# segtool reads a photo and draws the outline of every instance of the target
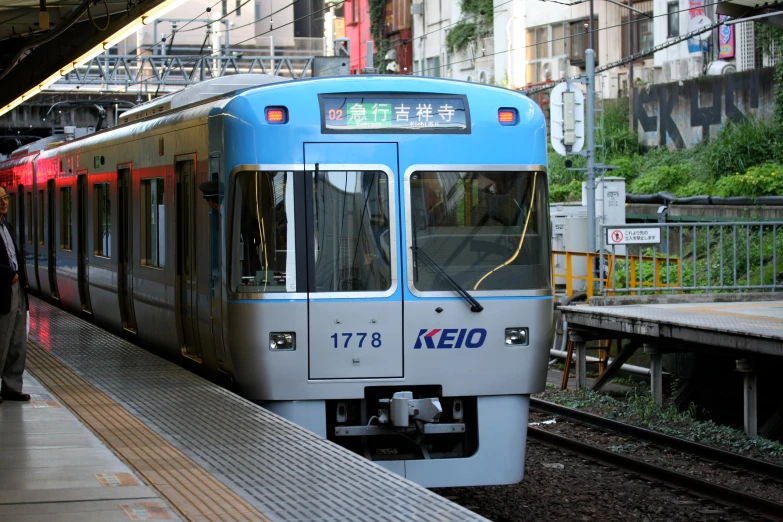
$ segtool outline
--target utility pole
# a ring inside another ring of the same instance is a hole
[[[596,153],[595,140],[595,56],[594,6],[593,0],[589,1],[590,18],[588,23],[589,33],[589,49],[585,51],[586,67],[586,93],[585,108],[586,114],[585,129],[587,162],[586,179],[586,197],[587,213],[588,251],[592,253],[596,251],[596,227],[595,204],[595,157]],[[592,266],[587,268],[592,271]]]

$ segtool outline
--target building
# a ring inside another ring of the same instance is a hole
[[[479,13],[462,12],[460,0],[423,0],[412,5],[413,21],[413,36],[412,45],[414,74],[436,77],[443,77],[489,84],[501,83],[495,73],[494,62],[495,42],[493,26],[486,23]],[[473,37],[464,40],[461,47],[449,47],[448,42],[450,32],[458,31],[465,26],[472,31]]]

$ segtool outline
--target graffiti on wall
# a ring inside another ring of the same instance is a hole
[[[657,84],[634,88],[634,127],[639,134],[641,143],[648,147],[667,146],[672,149],[689,148],[717,133],[724,122],[730,120],[739,123],[751,115],[761,117],[771,114],[774,101],[772,89],[773,81],[773,68],[768,68],[719,76],[708,76],[688,81]]]

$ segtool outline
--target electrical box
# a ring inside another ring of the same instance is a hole
[[[601,225],[626,225],[626,213],[625,198],[626,194],[625,183],[625,179],[620,177],[604,177],[595,179],[596,188],[595,193],[596,238],[596,247],[602,245],[601,234]],[[586,208],[587,203],[586,188],[586,182],[582,182],[582,205]],[[625,250],[623,246],[618,246],[616,252],[624,254]]]
[[[573,205],[554,205],[550,207],[552,230],[552,248],[557,251],[578,252],[587,252],[587,215],[585,207]],[[585,277],[587,273],[586,257],[572,256],[571,275]],[[566,256],[562,254],[556,254],[553,261],[556,273],[566,273]],[[561,295],[566,293],[566,277],[556,277],[554,282],[557,295]],[[573,291],[584,291],[586,287],[586,280],[572,280]]]

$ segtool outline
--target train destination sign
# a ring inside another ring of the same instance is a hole
[[[347,94],[343,95],[320,95],[320,102],[322,121],[322,133],[398,133],[402,132],[453,133],[469,133],[469,114],[466,97],[457,95],[442,95],[432,94],[410,95],[380,94]]]
[[[655,227],[651,228],[607,228],[607,245],[647,244],[658,244],[661,240],[660,228]]]

